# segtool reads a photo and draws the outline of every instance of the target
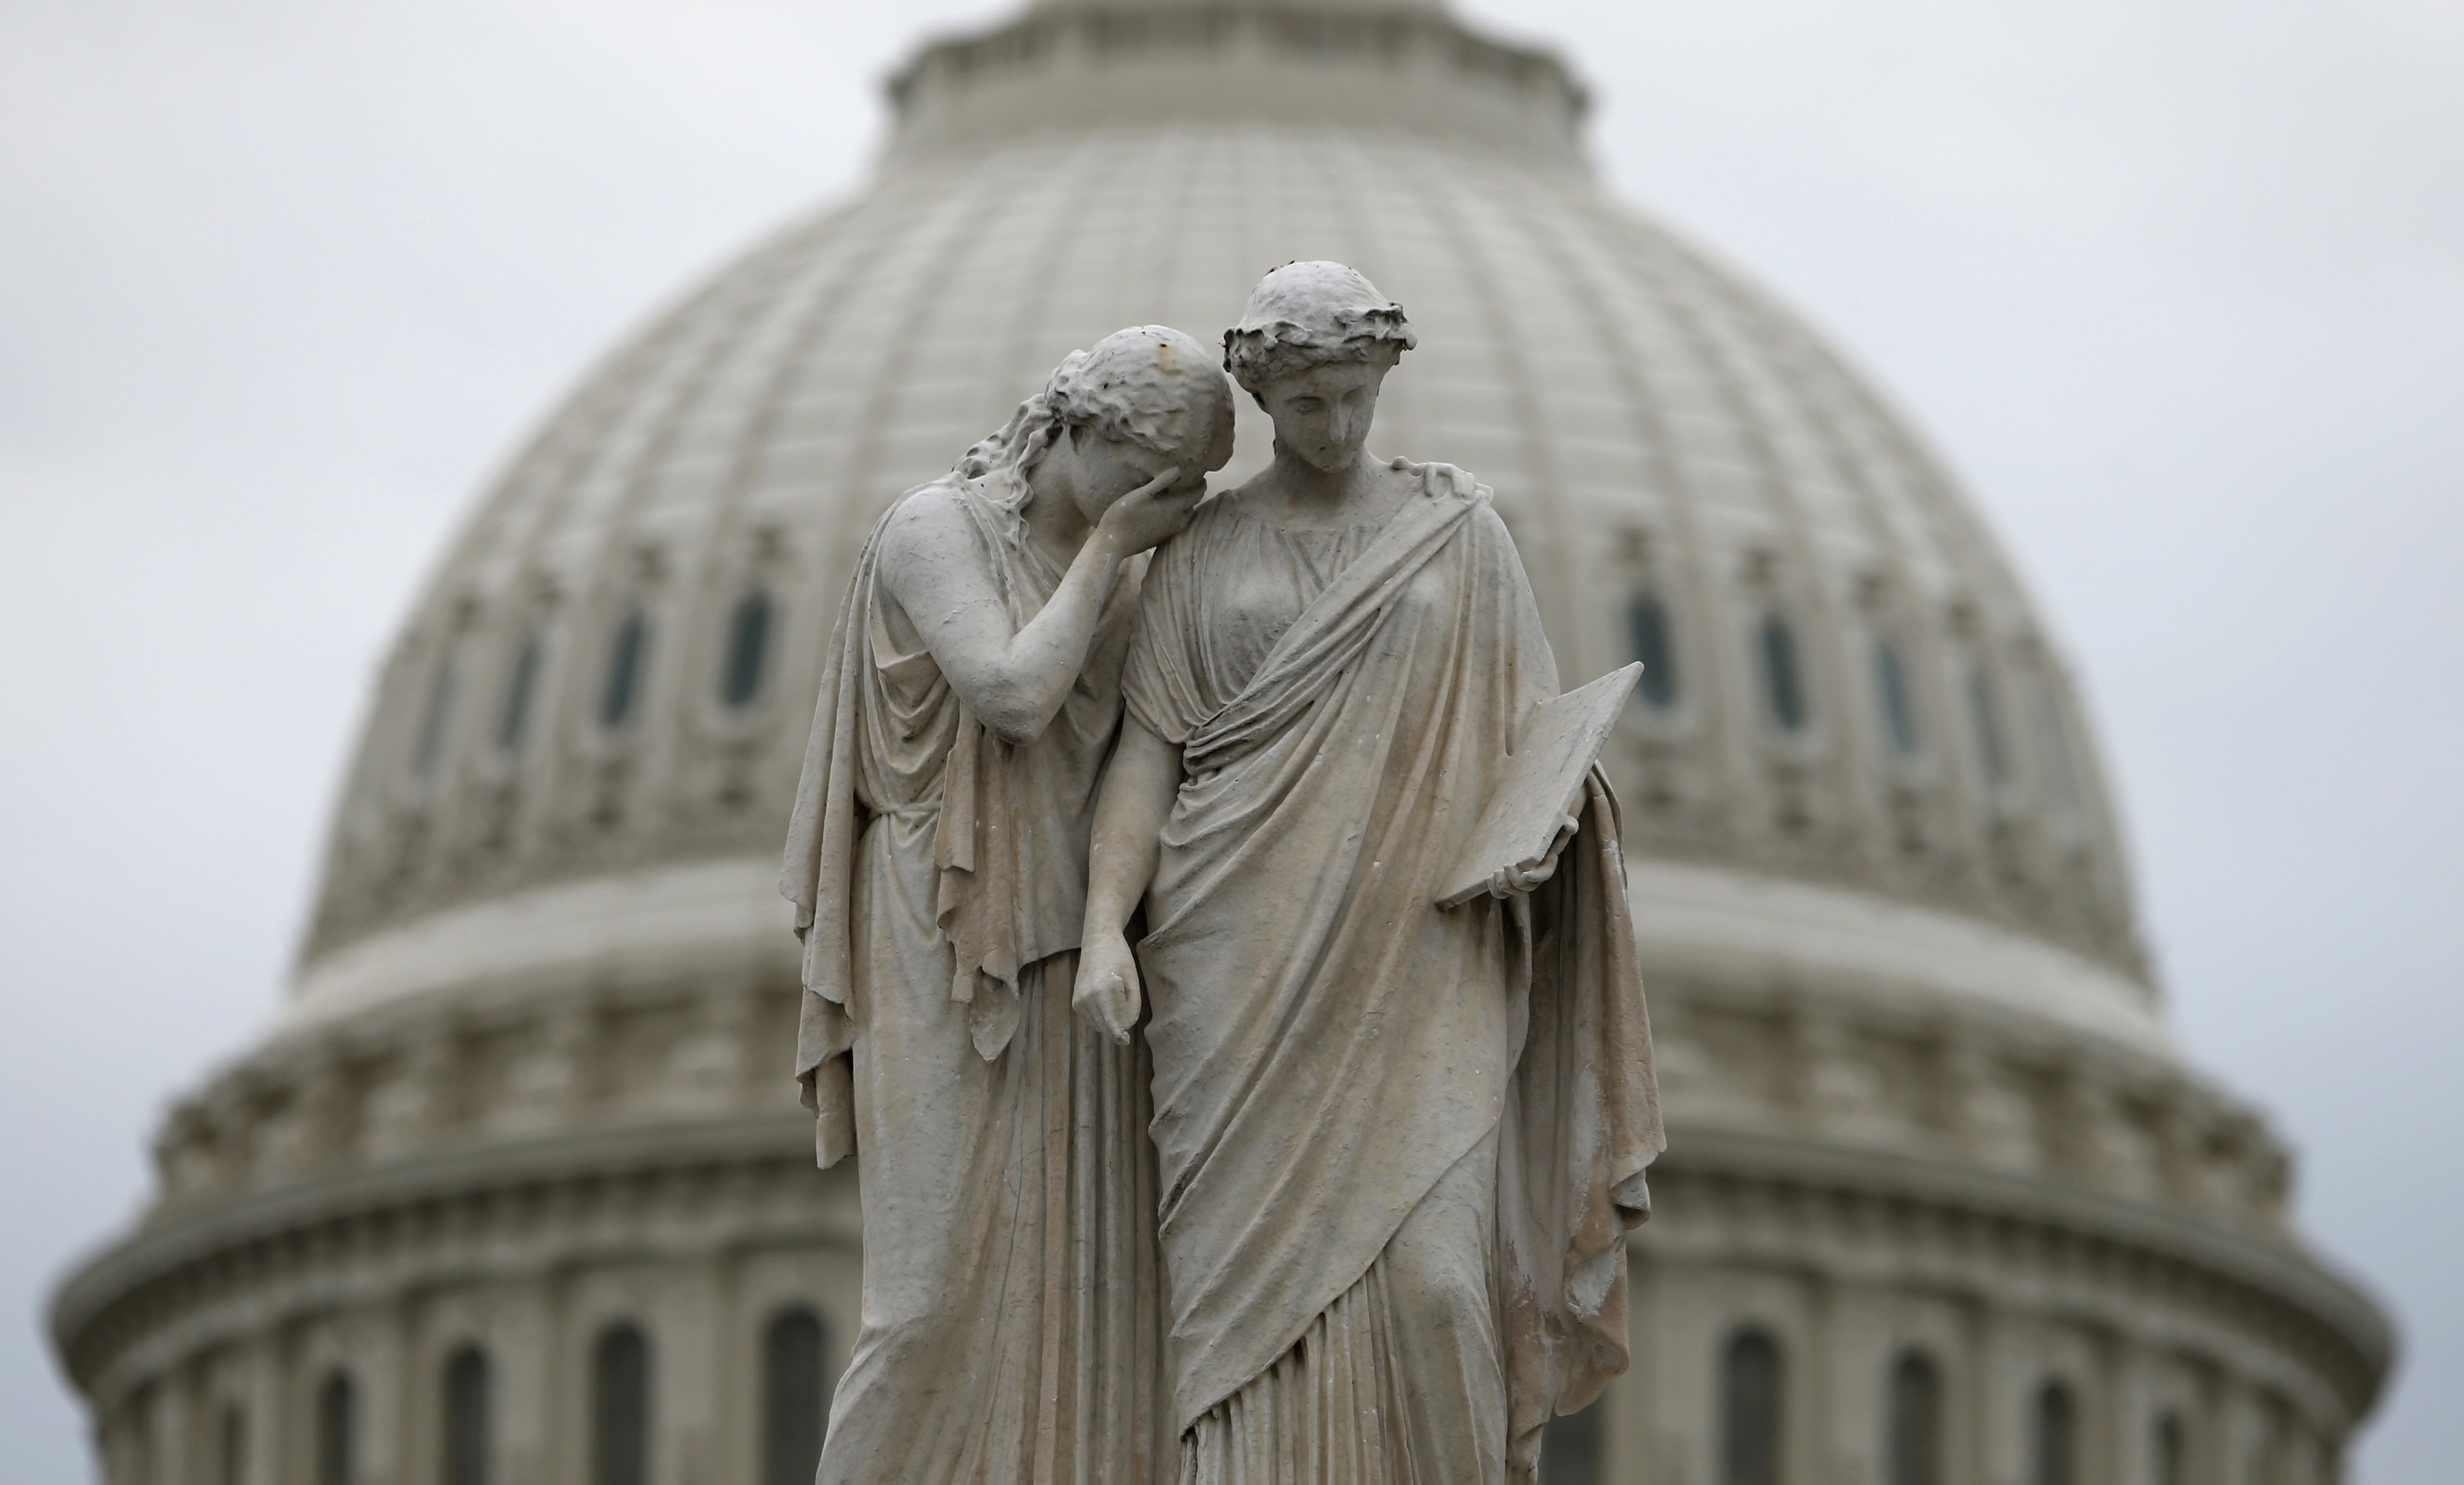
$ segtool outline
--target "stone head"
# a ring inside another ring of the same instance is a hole
[[[1240,324],[1224,334],[1224,366],[1274,422],[1280,446],[1317,469],[1335,472],[1359,456],[1371,428],[1383,377],[1417,340],[1399,305],[1388,299],[1357,270],[1326,260],[1288,263],[1267,275],[1253,291]]]
[[[1072,353],[1056,370],[1045,393],[1068,462],[1070,496],[1088,521],[1097,521],[1111,504],[1169,468],[1180,470],[1179,484],[1194,484],[1228,462],[1232,452],[1234,421],[1231,387],[1199,342],[1170,327],[1148,325],[1116,331],[1087,351]]]
[[[1170,467],[1180,470],[1179,483],[1196,483],[1229,461],[1235,425],[1230,384],[1199,342],[1175,329],[1149,325],[1116,331],[1089,350],[1073,352],[1057,366],[1045,388],[1018,408],[1006,425],[971,448],[955,468],[958,476],[987,480],[996,498],[1013,509],[1023,509],[1035,485],[1061,492],[1091,523],[1116,500]]]

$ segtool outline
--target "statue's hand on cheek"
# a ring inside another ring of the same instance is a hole
[[[1116,500],[1102,516],[1098,528],[1118,542],[1123,556],[1150,550],[1186,528],[1206,490],[1202,475],[1183,480],[1180,468],[1175,465]]]
[[[1093,937],[1082,943],[1072,1002],[1079,1014],[1116,1042],[1127,1044],[1140,1013],[1142,994],[1138,966],[1125,936],[1115,933]]]

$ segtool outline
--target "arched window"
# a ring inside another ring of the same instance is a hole
[[[649,636],[648,616],[637,609],[625,616],[611,635],[600,701],[599,716],[602,726],[611,731],[621,728],[633,714],[639,692]]]
[[[1915,711],[1903,665],[1896,646],[1886,640],[1874,647],[1874,673],[1877,699],[1893,751],[1902,757],[1911,757],[1918,751],[1919,740]]]
[[[1791,627],[1777,615],[1766,616],[1760,628],[1758,640],[1768,706],[1772,721],[1783,731],[1793,733],[1803,729],[1808,720],[1808,710],[1795,641]]]
[[[2035,1425],[2035,1485],[2077,1485],[2077,1428],[2073,1397],[2067,1386],[2058,1381],[2046,1384],[2037,1396]]]
[[[459,679],[458,649],[450,647],[439,658],[428,693],[414,743],[411,770],[421,780],[432,776],[441,761],[451,731]]]
[[[818,1314],[802,1306],[778,1315],[765,1333],[763,1344],[764,1406],[763,1485],[809,1485],[815,1476],[825,1428],[828,1387],[825,1370],[825,1329]]]
[[[2075,812],[2079,804],[2079,789],[2068,742],[2067,724],[2058,697],[2050,681],[2039,681],[2033,689],[2035,751],[2039,759],[2046,803],[2057,812]]]
[[[593,1485],[648,1485],[650,1443],[651,1358],[648,1341],[637,1326],[623,1322],[602,1333],[593,1355]]]
[[[2188,1446],[2185,1428],[2179,1416],[2169,1412],[2160,1417],[2156,1425],[2153,1441],[2153,1477],[2156,1485],[2189,1485]]]
[[[1602,1408],[1597,1401],[1576,1412],[1551,1417],[1543,1430],[1538,1485],[1601,1485],[1606,1478],[1602,1469]]]
[[[518,749],[526,734],[531,707],[542,658],[542,647],[539,634],[531,633],[524,636],[517,653],[507,681],[496,730],[496,742],[500,751],[510,754]]]
[[[1724,1361],[1722,1386],[1722,1485],[1779,1485],[1781,1473],[1782,1422],[1781,1358],[1776,1342],[1759,1328],[1739,1332],[1728,1345]]]
[[[155,1394],[150,1386],[139,1390],[127,1405],[127,1426],[120,1440],[119,1462],[125,1479],[150,1485],[154,1478],[156,1463],[153,1420]]]
[[[1934,1363],[1919,1353],[1904,1353],[1894,1366],[1890,1381],[1887,1446],[1888,1461],[1887,1485],[1942,1485],[1940,1382]]]
[[[2006,783],[2009,777],[2008,756],[2004,742],[1997,696],[1991,675],[1980,661],[1970,669],[1968,680],[1968,701],[1978,756],[1985,777],[1990,784],[1998,787]]]
[[[320,1388],[317,1409],[317,1485],[357,1485],[357,1410],[355,1386],[348,1375],[338,1371],[330,1375]]]
[[[2245,1473],[2252,1485],[2284,1485],[2284,1465],[2287,1461],[2287,1452],[2284,1449],[2284,1421],[2270,1411],[2259,1416],[2259,1437],[2250,1440],[2250,1466]]]
[[[1658,598],[1647,593],[1635,596],[1629,604],[1627,617],[1632,657],[1645,666],[1637,688],[1648,705],[1660,710],[1670,708],[1677,700],[1679,680],[1667,612]]]
[[[475,1346],[467,1346],[455,1352],[446,1366],[445,1385],[444,1485],[488,1485],[491,1480],[492,1379],[488,1356]]]
[[[238,1405],[229,1405],[222,1410],[219,1432],[219,1485],[246,1485],[248,1457],[247,1416]]]
[[[740,709],[750,704],[760,693],[772,617],[772,602],[765,591],[756,589],[737,602],[730,622],[721,685],[721,698],[729,708]]]

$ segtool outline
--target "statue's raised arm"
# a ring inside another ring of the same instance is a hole
[[[834,1399],[818,1480],[861,1485],[1050,1480],[1056,1485],[1146,1485],[1172,1434],[1159,1355],[1162,1319],[1144,1049],[1086,1029],[1070,1011],[1094,784],[1120,725],[1119,676],[1143,551],[1181,528],[1231,443],[1231,388],[1204,348],[1177,331],[1143,326],[1070,357],[1003,428],[970,450],[952,473],[894,501],[861,552],[833,634],[789,840],[783,885],[805,946],[798,1068],[825,1164],[858,1152],[865,1242],[862,1324]]]

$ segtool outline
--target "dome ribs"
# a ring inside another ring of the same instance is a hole
[[[2027,611],[1989,539],[1912,439],[1817,339],[1728,272],[1611,207],[1583,178],[1523,169],[1412,136],[1249,125],[1096,131],[916,161],[858,202],[793,227],[633,340],[534,437],[462,534],[395,658],[354,768],[308,958],[365,929],[470,897],[632,859],[753,849],[758,805],[786,787],[775,722],[809,692],[841,567],[884,501],[999,419],[1059,352],[1128,321],[1187,321],[1201,335],[1270,259],[1331,254],[1382,276],[1435,333],[1390,389],[1382,445],[1465,464],[1500,489],[1533,571],[1567,577],[1539,584],[1569,680],[1619,655],[1624,597],[1649,587],[1667,608],[1683,698],[1626,728],[1643,848],[1765,866],[1945,904],[2070,942],[2136,971],[2126,889],[2095,766],[2079,765],[2080,807],[2067,835],[1975,776],[1962,674],[1982,662],[2004,696],[2006,742],[2029,767],[2023,720],[2076,731],[2060,667],[2022,620],[1953,621]],[[586,721],[606,627],[637,600],[654,611],[649,683],[674,691],[631,737],[602,739]],[[454,613],[468,629],[459,745],[427,798],[401,805],[391,785]],[[704,693],[726,613],[758,581],[782,604],[773,696],[723,715]],[[1761,706],[1749,632],[1765,607],[1793,616],[1814,698],[1807,742],[1754,724]],[[537,745],[506,763],[475,744],[522,632],[548,634]],[[1867,671],[1883,637],[1900,649],[1923,740],[1912,759],[1887,746]],[[1243,408],[1244,446],[1225,483],[1263,457],[1263,426]],[[1575,538],[1607,521],[1612,542]]]
[[[1520,496],[1503,508],[1529,512],[1514,530],[1518,548],[1530,543],[1543,569],[1567,570],[1579,561],[1568,525],[1563,486],[1551,449],[1552,420],[1522,325],[1501,303],[1494,243],[1482,240],[1497,230],[1494,211],[1467,210],[1462,188],[1478,169],[1433,171],[1425,159],[1397,151],[1397,178],[1413,180],[1419,202],[1434,204],[1450,229],[1434,234],[1449,243],[1457,278],[1466,291],[1498,370],[1499,390],[1520,460],[1524,490],[1512,492],[1505,476],[1485,477],[1504,498]],[[1561,683],[1570,688],[1614,667],[1600,664],[1591,627],[1579,622],[1571,585],[1539,584],[1534,592],[1555,645]],[[1432,451],[1413,457],[1445,458],[1443,452]]]
[[[1620,524],[1618,590],[1609,596],[1621,607],[1645,586],[1686,615],[1710,613],[1713,602],[1704,540],[1696,519],[1699,499],[1661,416],[1650,361],[1622,327],[1628,317],[1612,311],[1631,303],[1630,290],[1600,263],[1602,238],[1592,221],[1568,209],[1564,193],[1547,190],[1511,172],[1500,172],[1520,209],[1505,214],[1521,227],[1535,260],[1546,264],[1571,300],[1595,307],[1584,319],[1621,394],[1621,410],[1648,476],[1659,519],[1656,528]],[[1638,751],[1640,809],[1629,828],[1639,827],[1646,847],[1693,847],[1696,831],[1715,830],[1735,806],[1717,767],[1700,765],[1695,755],[1727,756],[1735,750],[1733,695],[1727,667],[1703,664],[1704,642],[1697,632],[1674,636],[1676,665],[1696,678],[1674,703],[1675,718],[1661,720],[1642,712],[1630,713],[1629,734],[1641,729],[1649,739]],[[1694,825],[1673,840],[1659,816],[1679,804],[1689,806]],[[1680,771],[1713,783],[1663,782],[1659,773]],[[1620,522],[1639,522],[1641,511],[1623,511]],[[1694,699],[1693,691],[1709,690],[1707,699]]]

